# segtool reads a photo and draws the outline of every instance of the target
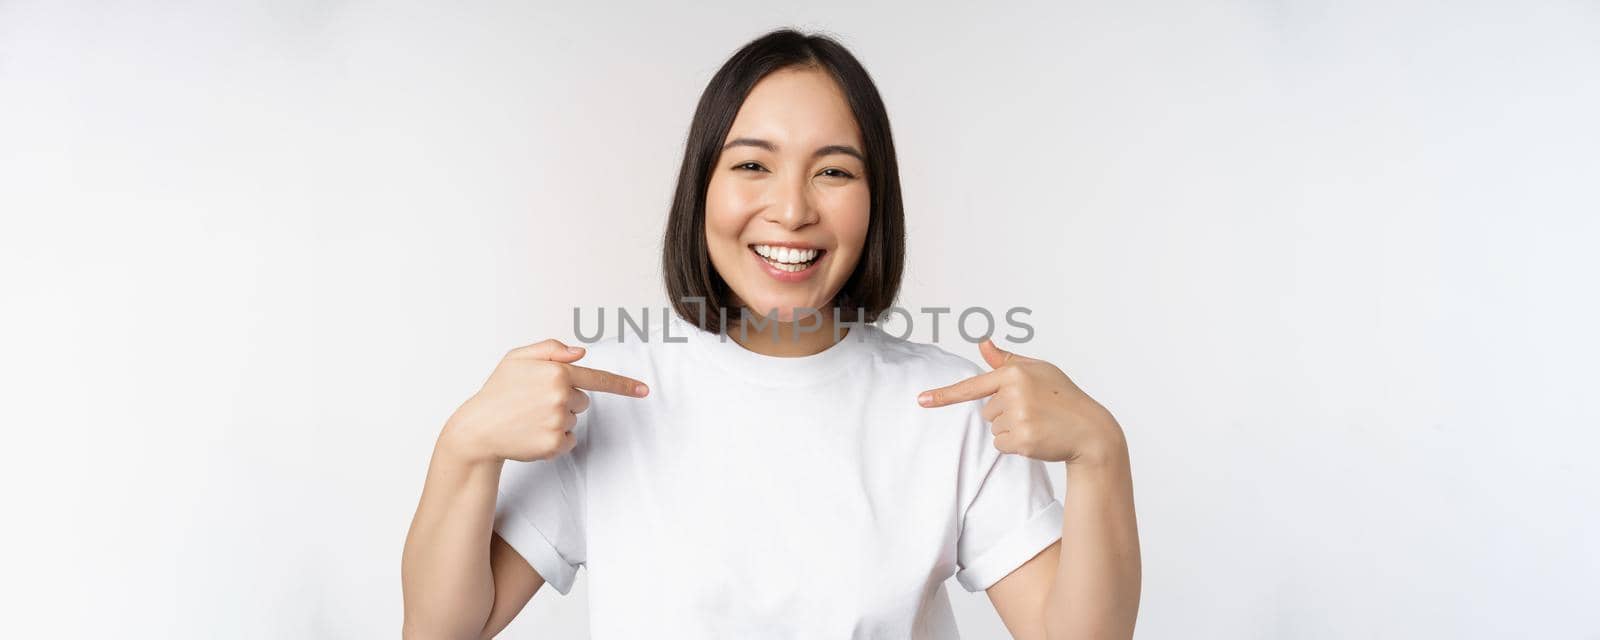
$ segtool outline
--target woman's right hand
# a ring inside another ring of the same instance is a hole
[[[460,406],[449,419],[441,436],[458,454],[474,460],[497,461],[509,460],[530,461],[551,458],[571,450],[577,442],[570,430],[576,423],[577,415],[590,407],[590,399],[583,389],[643,398],[649,390],[642,382],[609,372],[571,364],[583,357],[582,347],[568,347],[554,338],[512,350],[503,358],[480,390]]]

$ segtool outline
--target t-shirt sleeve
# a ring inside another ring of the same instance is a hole
[[[1063,511],[1044,463],[1021,455],[1000,452],[995,446],[989,423],[981,417],[981,403],[972,402],[964,441],[959,482],[962,508],[957,545],[957,581],[969,592],[984,591],[1061,538]]]
[[[573,449],[553,458],[529,462],[507,461],[503,468],[498,491],[493,529],[511,546],[551,585],[561,594],[567,594],[573,585],[578,567],[586,562],[586,500],[585,481],[581,463],[587,451],[584,424],[589,413],[582,413],[574,430],[579,442]]]

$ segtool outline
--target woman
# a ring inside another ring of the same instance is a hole
[[[580,565],[590,570],[591,633],[598,638],[680,637],[953,638],[957,633],[943,583],[952,575],[969,591],[985,590],[1014,637],[1130,637],[1137,607],[1140,569],[1126,441],[1115,419],[1054,366],[981,343],[988,371],[938,348],[891,338],[870,324],[896,298],[903,251],[903,218],[892,138],[884,106],[869,76],[848,51],[830,39],[783,30],[759,38],[738,51],[709,82],[695,113],[665,238],[664,276],[677,316],[647,337],[580,348],[549,340],[513,350],[442,428],[403,558],[406,637],[493,637],[547,581],[565,595]],[[1065,506],[1056,500],[1043,461],[1066,461],[1071,479]]]

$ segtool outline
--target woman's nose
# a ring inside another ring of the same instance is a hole
[[[791,230],[795,230],[818,222],[818,213],[810,197],[805,184],[786,181],[785,185],[777,189],[772,201],[766,210],[765,219]]]

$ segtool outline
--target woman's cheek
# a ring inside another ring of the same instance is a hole
[[[741,231],[745,220],[756,208],[762,197],[762,186],[754,181],[731,179],[719,182],[715,181],[709,186],[707,199],[708,217],[714,212],[728,224],[736,226],[735,233]]]
[[[706,206],[707,223],[717,237],[729,241],[736,241],[743,230],[744,212],[748,210],[750,199],[747,194],[742,193],[739,185],[723,180],[713,180],[708,187]]]
[[[841,214],[835,233],[841,244],[849,244],[859,252],[864,242],[870,220],[870,198],[865,187],[853,188],[838,194],[839,200],[834,209]]]

